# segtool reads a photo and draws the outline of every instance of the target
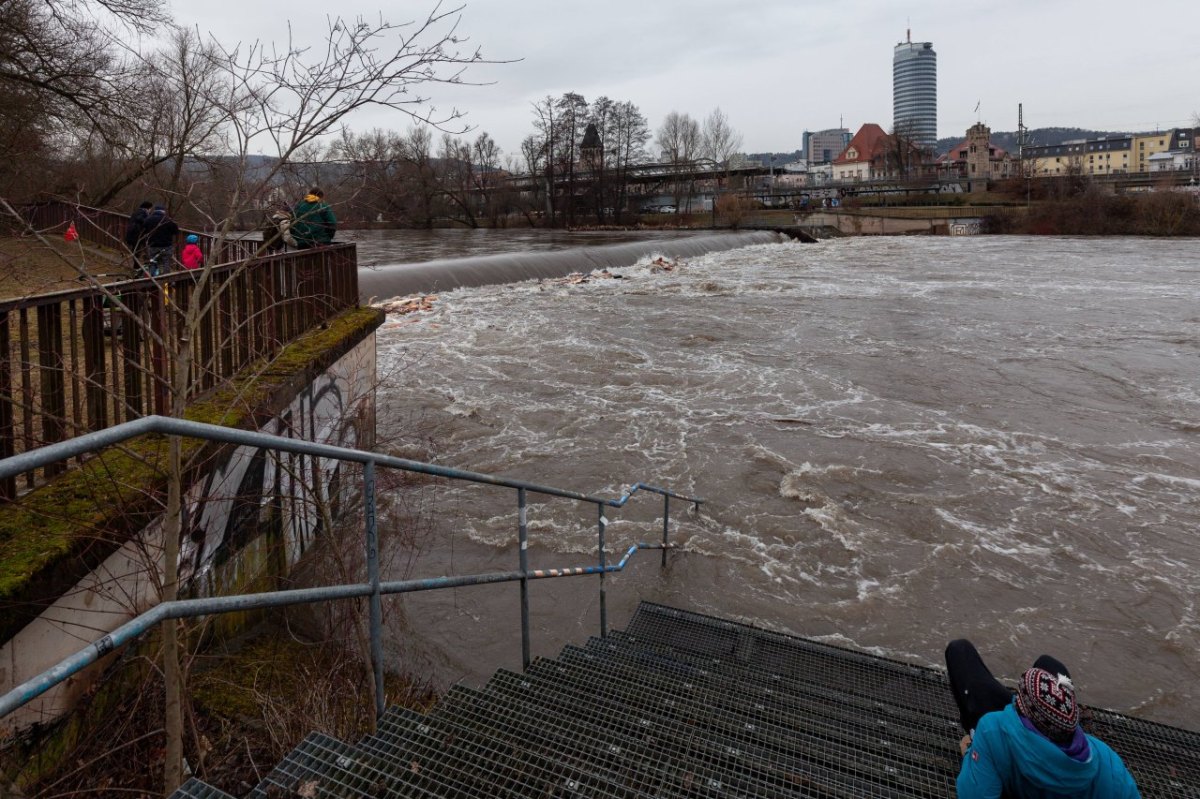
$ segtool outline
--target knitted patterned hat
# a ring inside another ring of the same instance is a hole
[[[1018,686],[1017,701],[1018,711],[1053,741],[1069,741],[1079,721],[1079,710],[1073,685],[1067,676],[1054,674],[1039,668],[1030,668],[1022,676]]]

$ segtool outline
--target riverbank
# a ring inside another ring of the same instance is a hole
[[[1000,234],[1121,236],[1181,237],[1200,236],[1200,202],[1196,196],[1184,192],[1163,191],[1121,195],[1089,192],[1071,198],[1038,201],[1024,208],[1002,208],[986,216],[986,232]]]

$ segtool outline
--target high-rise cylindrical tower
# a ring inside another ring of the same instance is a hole
[[[937,134],[937,72],[936,55],[931,42],[912,42],[910,33],[907,41],[895,45],[893,64],[893,95],[894,109],[893,120],[895,132],[912,138],[920,146],[931,150],[936,146]]]

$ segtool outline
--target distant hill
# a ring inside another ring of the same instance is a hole
[[[781,166],[786,163],[790,163],[799,160],[803,157],[801,149],[790,152],[768,153],[750,153],[746,155],[747,160],[757,161],[765,167],[770,166],[772,157],[776,166]]]

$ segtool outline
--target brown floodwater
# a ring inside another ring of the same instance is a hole
[[[626,485],[642,480],[704,498],[700,511],[672,513],[672,538],[683,547],[662,570],[657,552],[642,552],[607,582],[608,621],[620,628],[641,598],[937,665],[949,638],[971,637],[1000,676],[1012,678],[1044,651],[1069,664],[1085,702],[1193,729],[1200,670],[1200,549],[1200,248],[1195,241],[1000,237],[923,237],[766,244],[686,259],[673,271],[657,271],[647,256],[612,279],[576,284],[526,282],[442,293],[429,313],[391,318],[379,334],[379,432],[387,447],[444,464],[616,497]],[[482,682],[495,668],[520,666],[518,587],[514,584],[418,594],[387,601],[392,663],[435,670],[439,684]],[[424,490],[425,514],[412,550],[400,550],[412,534],[399,512],[384,516],[392,578],[512,570],[518,564],[516,493],[484,487],[435,487]],[[599,632],[598,577],[536,581],[529,589],[535,656]],[[596,561],[596,511],[564,501],[536,501],[530,511],[530,562],[536,568],[590,565]],[[610,513],[609,552],[661,536],[661,500],[645,495]]]

